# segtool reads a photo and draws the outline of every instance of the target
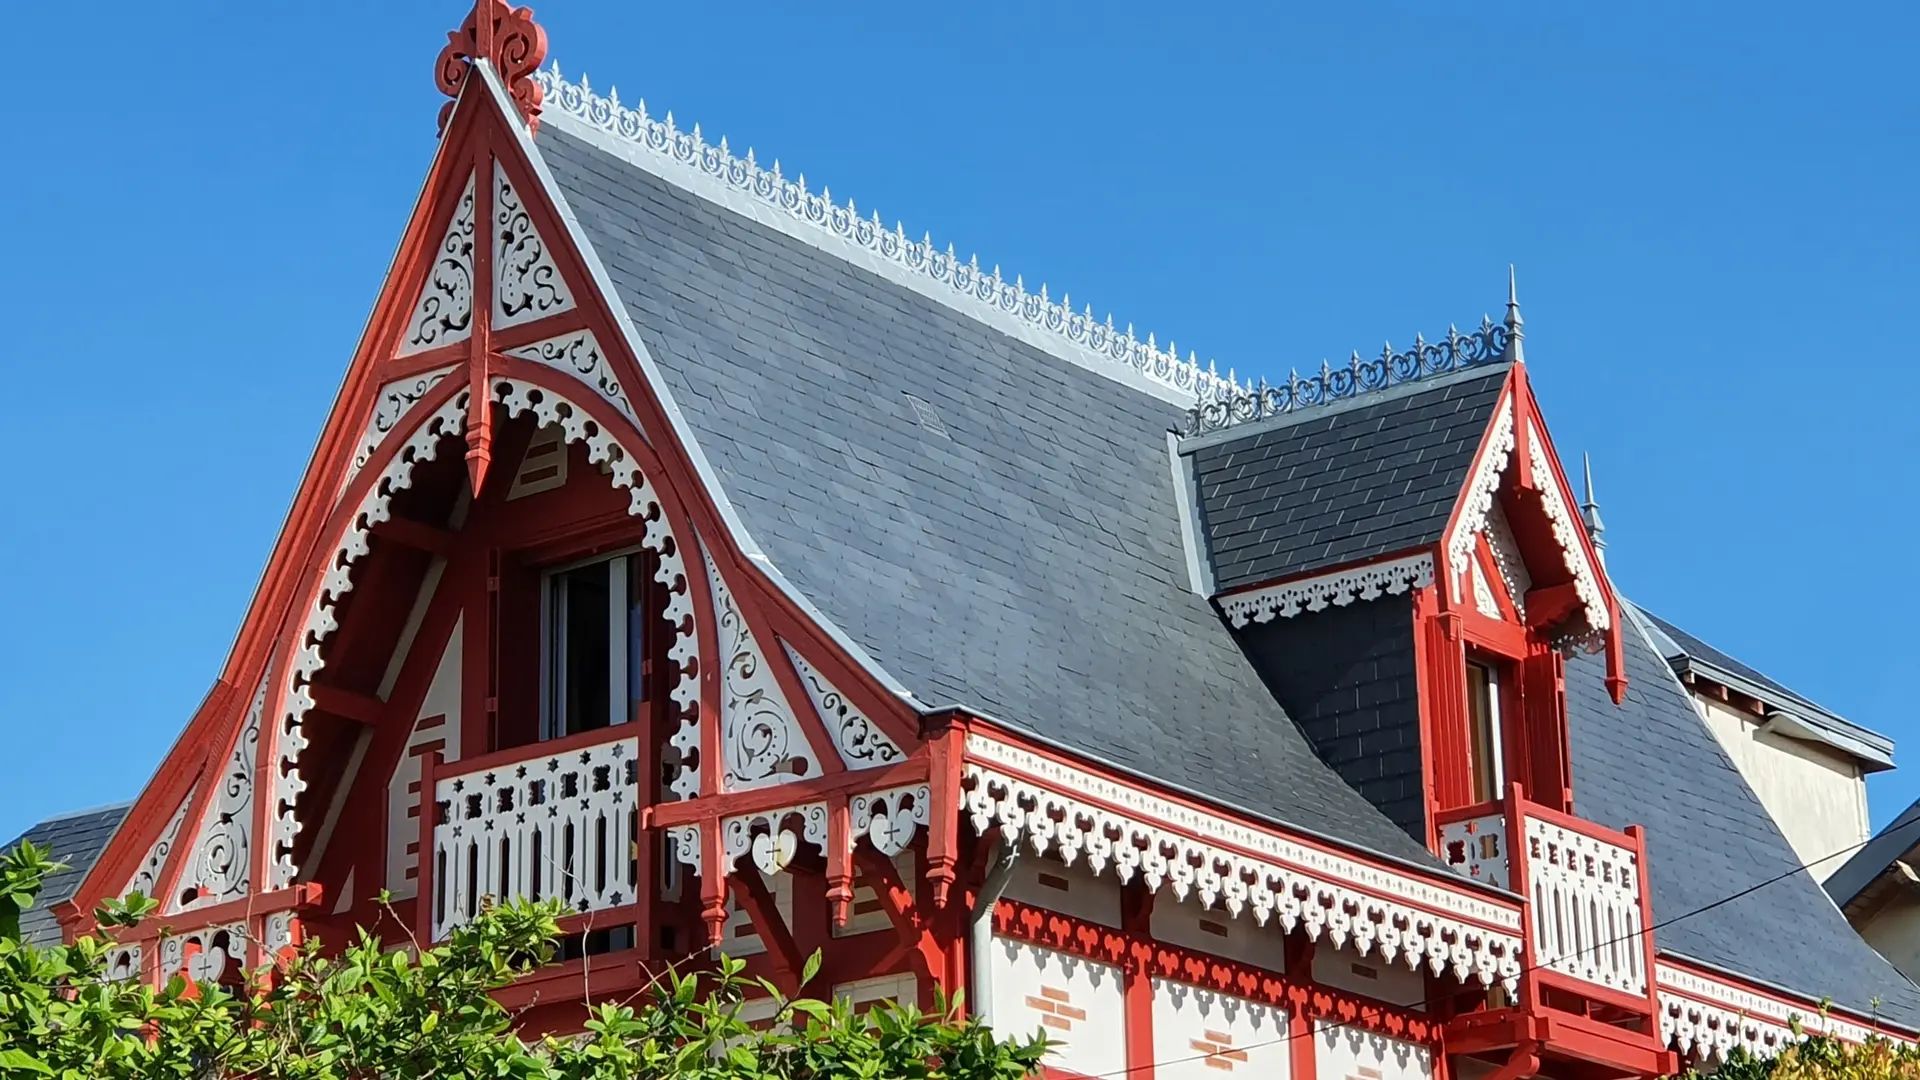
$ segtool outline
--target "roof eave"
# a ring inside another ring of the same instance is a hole
[[[1682,652],[1667,657],[1677,673],[1706,679],[1760,702],[1767,710],[1767,728],[1785,737],[1824,744],[1857,760],[1866,772],[1878,772],[1893,768],[1894,743],[1891,739],[1839,717],[1804,700],[1787,696],[1717,665]]]

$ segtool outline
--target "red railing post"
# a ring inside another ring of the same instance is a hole
[[[443,762],[441,752],[436,750],[422,757],[420,770],[419,815],[419,834],[416,877],[417,887],[415,920],[417,941],[423,949],[432,944],[434,929],[434,892],[438,885],[434,875],[434,836],[437,801],[435,789],[436,775]]]

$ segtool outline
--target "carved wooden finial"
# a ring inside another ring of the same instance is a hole
[[[537,131],[545,90],[531,77],[548,54],[545,30],[536,23],[529,7],[510,8],[504,0],[476,0],[473,10],[459,29],[450,33],[436,64],[436,83],[442,92],[457,99],[473,60],[484,58],[492,65],[515,102],[531,130]],[[442,108],[439,118],[440,131],[444,131],[454,106],[451,102]]]

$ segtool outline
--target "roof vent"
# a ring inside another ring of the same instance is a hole
[[[927,401],[911,393],[903,392],[913,409],[920,426],[926,430],[945,438],[952,438],[944,425],[934,407]]]

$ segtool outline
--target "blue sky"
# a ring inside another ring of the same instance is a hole
[[[1919,103],[1907,79],[1920,8],[1747,5],[1322,4],[1290,11],[1201,4],[710,5],[552,0],[537,9],[562,66],[760,155],[906,225],[1246,373],[1275,375],[1499,313],[1508,262],[1518,264],[1534,380],[1563,455],[1593,454],[1616,579],[1626,593],[1846,716],[1920,749],[1909,684],[1919,639],[1909,597],[1916,531],[1913,298],[1920,294]],[[11,416],[0,432],[13,508],[0,532],[0,721],[12,770],[0,791],[0,836],[51,813],[131,798],[171,743],[218,671],[372,301],[434,147],[433,61],[460,2],[31,5],[12,12],[14,110],[0,186],[10,256],[0,266],[10,319]],[[1903,770],[1870,783],[1877,826],[1920,791]]]

